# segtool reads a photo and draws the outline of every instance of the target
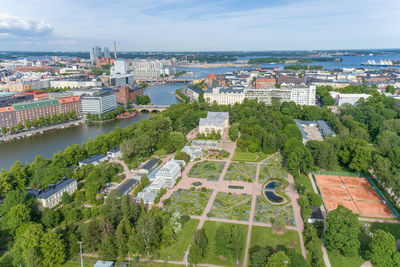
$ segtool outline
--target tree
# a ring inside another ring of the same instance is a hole
[[[14,266],[40,266],[42,259],[42,255],[40,247],[41,240],[43,235],[43,228],[41,224],[31,223],[27,223],[20,227],[16,232],[15,236],[15,240],[11,253],[13,260]]]
[[[118,226],[115,233],[115,244],[117,248],[118,254],[119,259],[123,259],[127,256],[128,250],[127,244],[130,236],[133,234],[133,229],[127,216],[124,216],[118,225]]]
[[[25,122],[25,125],[26,129],[30,129],[32,127],[32,123],[31,120],[27,119]]]
[[[228,236],[225,225],[223,224],[222,224],[218,226],[218,227],[215,234],[216,250],[216,254],[218,255],[227,256],[229,251],[228,250],[227,244],[228,240]]]
[[[50,267],[55,266],[59,266],[63,263],[66,256],[65,253],[65,247],[62,240],[61,235],[56,233],[54,229],[48,229],[48,231],[44,234],[43,235],[41,241],[41,251],[43,255],[43,260],[42,262],[43,266],[48,266]]]
[[[231,251],[232,256],[236,258],[236,264],[238,265],[241,256],[244,248],[243,246],[243,242],[242,242],[245,238],[243,233],[244,232],[240,231],[239,225],[235,224],[234,224],[230,226],[229,230],[228,242],[228,246]]]
[[[372,240],[369,245],[369,249],[367,252],[367,257],[374,265],[379,266],[394,266],[393,257],[396,252],[396,241],[394,237],[389,233],[382,230],[377,230],[373,235]]]
[[[160,226],[157,221],[156,216],[150,213],[146,213],[146,214],[140,217],[136,227],[136,249],[140,252],[144,252],[148,255],[155,249],[159,246],[160,242],[160,237],[161,233],[160,230]]]
[[[17,129],[20,131],[21,131],[25,128],[24,127],[22,123],[18,123],[17,125]]]
[[[82,236],[83,246],[84,244],[84,249],[88,252],[92,252],[97,250],[101,241],[101,234],[99,228],[99,222],[97,221],[93,221],[93,220],[88,223],[84,225]]]
[[[30,212],[26,206],[22,204],[18,204],[18,205],[12,207],[8,213],[7,216],[7,224],[10,228],[13,232],[14,231],[25,223],[30,221],[31,217]]]
[[[57,225],[59,224],[61,215],[60,216],[60,212],[57,210],[52,210],[47,208],[43,210],[42,215],[42,223],[48,228],[53,228]]]
[[[191,246],[189,252],[189,260],[191,264],[195,264],[199,263],[201,259],[205,257],[208,251],[208,240],[203,229],[200,229],[195,231],[193,242],[192,240]]]
[[[270,256],[268,259],[268,261],[266,267],[274,267],[289,266],[290,264],[290,259],[286,254],[284,251],[278,251]]]
[[[8,132],[8,128],[3,125],[1,128],[1,132],[4,134],[6,134]]]
[[[168,138],[168,142],[166,145],[166,151],[169,153],[171,153],[177,150],[178,150],[182,149],[186,141],[186,139],[183,133],[174,131],[170,133]]]
[[[274,233],[276,235],[281,235],[285,233],[286,231],[285,223],[284,222],[283,217],[277,217],[279,218],[274,218],[272,222],[272,233]]]
[[[352,211],[340,205],[336,209],[332,211],[328,214],[326,222],[326,226],[327,230],[324,234],[326,244],[328,250],[333,250],[335,249],[339,251],[345,256],[352,256],[357,255],[360,246],[360,242],[358,241],[358,237],[360,230],[359,222],[356,215],[352,213]]]
[[[266,247],[266,248],[256,245],[252,247],[251,247],[249,251],[250,262],[249,266],[252,267],[265,267],[268,260],[268,258],[272,253],[273,249],[270,247]]]
[[[228,135],[231,140],[232,141],[236,141],[237,137],[238,139],[239,131],[239,127],[237,126],[231,126],[231,127],[228,132]]]

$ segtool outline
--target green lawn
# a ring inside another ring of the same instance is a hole
[[[312,185],[312,184],[309,177],[305,175],[301,174],[303,175],[299,175],[299,178],[297,178],[297,181],[303,185],[305,186],[306,190],[306,192],[314,192]]]
[[[301,249],[300,244],[299,237],[297,232],[293,230],[287,230],[285,234],[281,235],[272,235],[272,228],[268,227],[254,226],[252,228],[251,235],[250,248],[256,245],[263,246],[261,247],[269,246],[275,248],[280,245],[291,248],[295,248],[301,254]]]
[[[191,237],[192,237],[200,221],[196,219],[192,219],[186,223],[182,229],[177,235],[177,237],[176,242],[172,245],[166,248],[161,249],[159,252],[159,258],[163,260],[181,261],[184,257],[186,251],[191,241]]]
[[[252,196],[244,194],[234,194],[230,193],[218,192],[218,193],[208,216],[210,217],[214,217],[233,220],[248,221],[249,219],[251,204]]]
[[[73,259],[65,262],[62,266],[63,267],[81,267],[81,264],[80,259]],[[88,258],[84,257],[83,260],[83,266],[86,267],[93,267],[93,265],[100,259]]]
[[[258,158],[258,155],[254,153],[246,152],[235,152],[233,157],[232,160],[237,161],[241,161],[256,162]]]
[[[328,256],[332,267],[358,267],[362,265],[366,260],[358,256],[350,257],[345,257],[337,251],[328,251]]]
[[[225,266],[235,266],[236,260],[233,256],[228,257],[226,260],[222,260],[219,256],[215,254],[215,249],[216,245],[215,240],[215,236],[218,226],[222,224],[231,225],[230,223],[226,223],[211,221],[206,221],[203,227],[204,230],[208,239],[208,252],[205,258],[200,262],[202,263],[218,265]],[[244,237],[242,241],[243,245],[243,254],[240,260],[241,262],[244,256],[245,250],[246,239],[248,230],[248,225],[239,225],[240,231],[242,231],[242,234]]]
[[[370,230],[371,232],[375,232],[377,230],[383,230],[387,232],[390,232],[396,239],[400,239],[400,224],[386,223],[379,223],[363,222],[365,223],[369,223],[370,225]],[[363,223],[362,221],[361,223]]]
[[[239,181],[252,182],[255,180],[256,176],[256,170],[257,166],[255,164],[251,164],[240,162],[232,162],[229,166],[226,173],[224,177],[224,180],[234,180]]]

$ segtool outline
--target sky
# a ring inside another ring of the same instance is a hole
[[[97,45],[112,48],[113,41],[117,41],[117,50],[122,51],[242,51],[287,50],[345,49],[388,48],[400,48],[400,0],[216,0],[0,0],[0,51],[88,51],[90,47]]]

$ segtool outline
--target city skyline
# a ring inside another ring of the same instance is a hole
[[[185,1],[179,0],[157,1],[127,0],[109,1],[56,1],[42,0],[10,2],[3,6],[0,16],[0,50],[39,51],[87,51],[91,46],[111,47],[114,40],[118,43],[118,51],[208,51],[301,50],[391,48],[400,47],[400,19],[396,16],[400,10],[400,2],[391,0],[375,1],[371,0],[361,1],[336,1],[306,0],[264,1],[256,1],[251,4],[241,1]]]

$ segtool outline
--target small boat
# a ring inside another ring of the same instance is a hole
[[[123,113],[119,115],[117,115],[117,118],[123,119],[130,118],[136,116],[136,113],[134,112],[130,113],[126,112],[124,113]]]

